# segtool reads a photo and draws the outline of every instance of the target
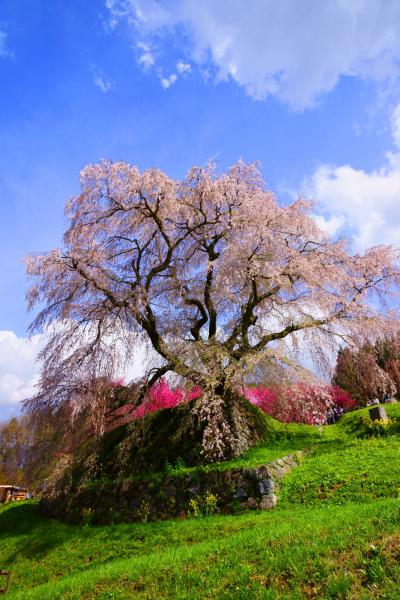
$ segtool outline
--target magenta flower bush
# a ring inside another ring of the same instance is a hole
[[[155,383],[149,391],[148,395],[144,402],[134,411],[134,418],[140,418],[147,414],[166,408],[173,408],[183,401],[185,395],[182,389],[172,390],[165,379],[161,379]]]
[[[145,401],[134,411],[133,418],[140,418],[147,414],[163,409],[175,407],[182,402],[196,399],[203,393],[199,386],[192,387],[189,391],[185,391],[181,388],[171,389],[167,381],[163,378],[162,378],[152,386]]]
[[[340,407],[345,411],[355,406],[356,402],[349,394],[337,386],[319,385],[312,385],[304,383],[298,383],[287,387],[281,386],[270,388],[262,386],[258,387],[245,387],[242,392],[244,397],[267,414],[284,423],[291,423],[322,424],[326,422],[327,411],[334,407]],[[200,386],[195,386],[187,390],[180,388],[172,389],[165,378],[161,378],[157,383],[153,385],[144,401],[139,407],[135,408],[131,405],[126,405],[117,410],[118,416],[126,422],[141,418],[146,415],[162,409],[173,408],[181,403],[193,400],[201,396],[203,392]]]
[[[244,395],[246,398],[265,412],[282,422],[288,423],[293,422],[311,424],[322,424],[326,422],[326,414],[329,408],[333,407],[333,400],[328,388],[324,386],[311,385],[303,383],[301,383],[286,387],[280,386],[273,389],[265,388],[245,388]]]

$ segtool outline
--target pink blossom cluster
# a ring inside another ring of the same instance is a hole
[[[356,404],[349,394],[336,386],[318,385],[312,385],[304,383],[299,383],[289,387],[279,386],[272,388],[263,387],[245,388],[243,394],[247,399],[266,413],[283,422],[291,422],[311,424],[322,424],[326,422],[327,411],[334,407],[340,407],[344,410],[348,410]]]
[[[109,384],[112,389],[113,388],[125,386],[125,380],[123,377],[119,377],[109,381]]]
[[[279,386],[273,388],[263,387],[246,387],[243,391],[244,397],[263,411],[282,422],[292,422],[312,424],[322,424],[326,422],[326,415],[329,408],[340,407],[345,411],[355,406],[356,403],[349,394],[337,386],[317,385],[299,383],[289,387]],[[203,391],[198,385],[186,391],[182,388],[171,389],[166,379],[162,378],[152,386],[145,400],[139,407],[135,408],[131,405],[125,405],[112,413],[116,423],[129,422],[159,410],[175,407],[181,403],[196,399],[202,395]]]
[[[134,411],[134,418],[140,418],[147,414],[163,409],[175,407],[182,402],[191,399],[193,399],[197,396],[193,394],[191,389],[189,393],[185,393],[183,389],[179,388],[172,390],[165,379],[162,378],[152,386],[145,401]]]

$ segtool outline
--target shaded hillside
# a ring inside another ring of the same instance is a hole
[[[142,418],[112,429],[99,438],[92,438],[78,449],[73,457],[69,458],[68,466],[57,471],[53,477],[48,480],[45,496],[71,495],[79,487],[94,479],[112,479],[137,476],[154,472],[163,471],[168,464],[174,465],[178,462],[187,466],[193,466],[203,464],[202,441],[205,424],[193,411],[193,402],[181,404],[174,408],[162,410],[149,414]],[[228,416],[232,425],[232,429],[236,437],[243,440],[243,448],[253,446],[267,435],[269,419],[257,408],[244,399],[240,404],[226,408],[232,412]]]

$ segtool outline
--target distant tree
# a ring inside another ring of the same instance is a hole
[[[384,337],[377,340],[374,346],[374,350],[378,366],[386,372],[394,383],[397,391],[400,391],[400,333],[396,331],[396,334]]]
[[[0,484],[17,484],[24,485],[34,488],[40,485],[45,477],[51,472],[55,457],[55,452],[64,446],[63,442],[67,438],[62,420],[50,414],[33,419],[29,416],[16,417],[0,424]]]
[[[0,484],[23,484],[27,482],[26,469],[27,463],[29,459],[29,451],[31,444],[31,435],[26,418],[14,418],[4,423],[0,424]]]
[[[357,402],[361,406],[365,405],[369,400],[376,398],[382,400],[386,393],[394,393],[396,390],[396,386],[389,373],[379,366],[376,359],[375,347],[369,343],[362,345],[361,349],[355,349],[345,348],[339,351],[335,370],[332,382],[348,392]]]
[[[355,357],[355,352],[348,347],[344,347],[339,349],[336,362],[334,374],[332,380],[333,384],[347,391],[350,395],[356,399],[358,403],[362,402],[361,393],[358,383],[357,365]]]
[[[67,203],[66,213],[69,223],[62,248],[27,258],[27,272],[35,280],[28,294],[29,307],[42,307],[31,327],[32,332],[45,328],[50,338],[41,355],[43,366],[38,394],[25,404],[30,414],[70,403],[74,413],[96,405],[96,394],[76,394],[76,389],[89,379],[114,376],[115,368],[131,361],[138,343],[147,342],[160,358],[160,366],[149,373],[138,394],[137,403],[141,402],[150,386],[169,371],[204,390],[193,409],[205,424],[203,443],[205,459],[215,460],[237,454],[252,442],[250,433],[236,416],[244,401],[239,392],[248,375],[261,363],[287,370],[290,366],[289,355],[300,341],[318,358],[339,339],[363,338],[387,330],[393,322],[385,307],[385,300],[397,298],[399,278],[398,252],[387,246],[374,247],[361,254],[350,254],[344,241],[331,242],[309,214],[313,204],[301,199],[287,206],[278,205],[273,194],[266,189],[256,165],[239,162],[226,172],[218,176],[212,167],[192,168],[184,181],[176,181],[155,168],[143,172],[122,162],[112,163],[107,161],[85,167],[81,175],[81,193]]]

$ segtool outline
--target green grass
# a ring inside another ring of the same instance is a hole
[[[9,599],[55,600],[196,599],[281,599],[295,600],[312,599],[396,600],[400,599],[400,435],[359,439],[360,417],[365,410],[346,417],[337,425],[321,428],[276,424],[273,444],[261,444],[229,464],[233,466],[253,466],[305,447],[313,448],[300,466],[285,478],[280,494],[278,508],[269,512],[254,512],[236,516],[219,516],[144,524],[85,527],[64,524],[41,517],[34,502],[10,505],[0,510],[0,568],[10,568],[14,571]],[[392,419],[400,415],[400,405],[386,407]]]
[[[179,474],[196,471],[225,470],[235,468],[242,468],[259,466],[291,453],[318,445],[327,441],[343,439],[348,436],[341,429],[335,426],[330,428],[295,424],[283,424],[267,416],[268,428],[268,435],[266,440],[249,449],[238,457],[228,461],[221,462],[199,467],[200,466],[189,467],[177,465],[171,465],[168,470],[172,473]],[[154,473],[153,475],[158,476],[160,473]],[[135,478],[139,479],[142,477],[138,476]]]

